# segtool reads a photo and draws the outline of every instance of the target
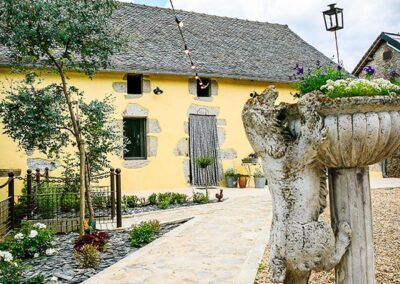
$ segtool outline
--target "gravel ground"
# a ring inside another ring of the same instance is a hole
[[[84,269],[79,266],[73,255],[73,248],[75,240],[80,236],[76,233],[72,233],[65,235],[57,235],[55,241],[56,243],[57,255],[50,257],[45,256],[27,260],[23,264],[31,268],[25,273],[25,277],[29,278],[40,273],[45,276],[45,283],[55,283],[49,280],[54,276],[57,277],[57,283],[73,284],[81,283],[87,279],[115,263],[129,254],[135,252],[138,248],[131,247],[129,240],[129,236],[127,231],[109,231],[110,239],[106,249],[100,253],[101,261],[100,267]],[[161,227],[160,233],[156,235],[156,239],[168,232],[174,229],[184,222],[176,222],[178,223],[163,224]]]
[[[378,284],[400,284],[400,257],[397,255],[400,248],[400,188],[395,189],[372,190],[373,224],[374,240],[376,279]],[[256,278],[255,284],[272,284],[268,279],[268,266],[269,248],[267,247]],[[334,270],[327,272],[313,273],[310,280],[310,284],[329,284],[334,283]],[[329,209],[327,208],[321,217],[326,221],[329,220]]]

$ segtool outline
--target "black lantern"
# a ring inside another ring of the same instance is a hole
[[[154,94],[157,95],[161,95],[163,92],[163,90],[162,90],[157,86],[153,91]]]
[[[326,30],[329,31],[334,32],[336,45],[337,57],[338,65],[340,66],[341,64],[339,56],[339,52],[337,36],[336,31],[342,29],[343,29],[344,25],[343,18],[343,10],[344,9],[335,7],[336,4],[332,4],[328,5],[330,9],[325,11],[323,11],[323,14],[325,25]]]
[[[343,10],[344,9],[335,7],[336,4],[329,4],[331,5],[327,5],[331,8],[329,10],[323,11],[323,15],[325,24],[325,27],[327,31],[336,31],[342,29],[343,29],[344,25],[343,20]]]

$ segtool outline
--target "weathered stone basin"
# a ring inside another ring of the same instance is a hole
[[[354,97],[352,98],[342,98],[333,100],[327,99],[317,111],[323,117],[326,130],[328,142],[322,148],[319,153],[319,160],[328,167],[333,168],[346,168],[361,167],[373,164],[381,161],[392,155],[400,145],[400,99],[396,97]]]

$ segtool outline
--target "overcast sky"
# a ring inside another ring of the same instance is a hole
[[[173,0],[175,8],[185,10],[223,16],[282,24],[286,24],[301,37],[329,57],[336,56],[334,37],[332,32],[325,32],[322,11],[328,9],[327,5],[336,2],[337,6],[344,9],[344,29],[338,31],[339,51],[345,67],[348,71],[352,71],[356,64],[382,31],[396,33],[400,33],[400,0],[342,0],[336,1],[328,0],[224,0]],[[169,0],[123,0],[127,2],[131,2],[162,7],[169,7]]]

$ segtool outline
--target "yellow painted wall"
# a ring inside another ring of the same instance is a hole
[[[219,86],[218,96],[213,97],[212,102],[204,102],[196,100],[196,96],[188,94],[188,77],[159,75],[149,75],[152,90],[158,85],[164,92],[161,96],[157,96],[152,93],[148,93],[137,99],[127,98],[126,94],[113,92],[112,82],[123,82],[124,73],[99,73],[92,81],[81,74],[69,74],[69,83],[85,91],[85,95],[90,99],[97,98],[102,98],[107,94],[113,94],[116,98],[117,120],[121,120],[124,112],[129,103],[137,104],[149,110],[148,119],[157,119],[161,129],[161,133],[149,135],[158,137],[158,148],[156,157],[149,157],[149,165],[140,169],[127,169],[123,167],[124,160],[120,157],[112,157],[111,161],[114,168],[122,168],[122,184],[124,192],[130,192],[163,189],[176,189],[188,186],[186,177],[183,172],[183,161],[188,158],[175,156],[173,151],[178,141],[184,137],[188,137],[184,130],[184,121],[188,121],[188,108],[192,104],[216,107],[220,108],[218,119],[225,119],[226,142],[220,148],[234,148],[239,156],[236,160],[223,161],[224,171],[229,167],[235,166],[239,171],[246,172],[241,167],[240,159],[253,152],[245,135],[241,119],[241,112],[244,104],[252,91],[260,92],[271,83],[226,79],[216,79]],[[0,134],[0,169],[16,168],[21,169],[24,174],[27,170],[26,161],[27,157],[24,151],[19,151],[16,143],[4,134]],[[274,84],[278,87],[280,94],[280,101],[293,102],[290,92],[294,92],[293,88],[286,84]],[[9,69],[0,69],[0,80],[7,89],[8,84],[6,79],[21,79],[21,75],[11,74]],[[46,82],[58,82],[58,78],[53,74],[45,74]],[[34,153],[31,158],[44,157],[38,153]],[[0,193],[3,197],[6,190],[2,189]],[[0,178],[1,184],[6,178]]]

